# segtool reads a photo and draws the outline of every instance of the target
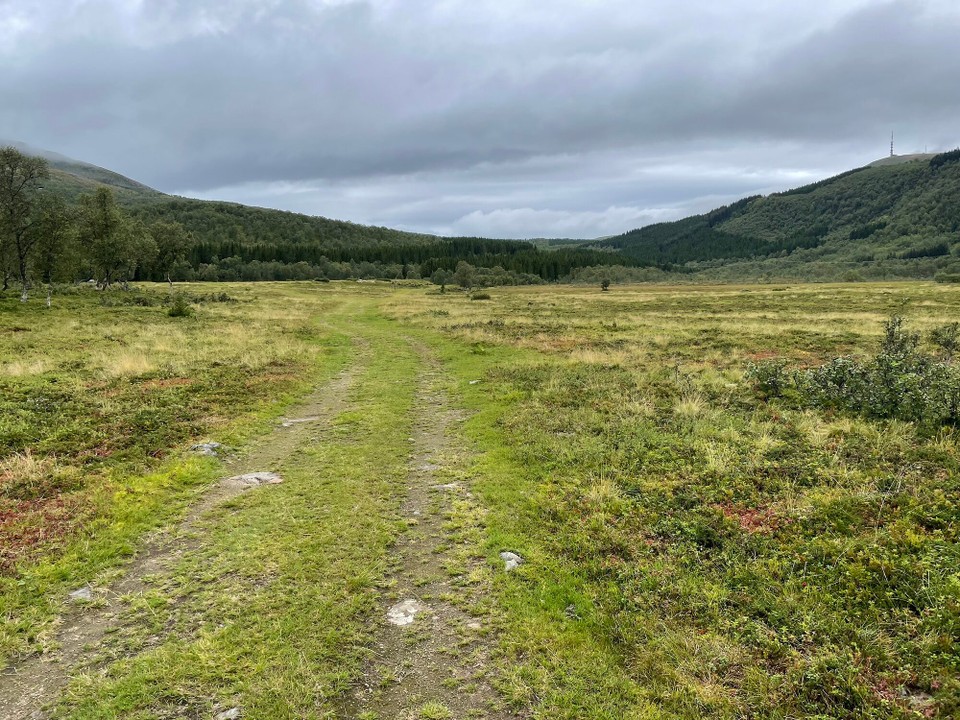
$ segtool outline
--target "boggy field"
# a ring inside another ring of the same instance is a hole
[[[909,421],[875,399],[864,405],[824,402],[841,383],[835,374],[790,375],[846,355],[865,364],[885,347],[880,371],[855,376],[926,406],[957,389],[921,382],[930,363],[949,369],[950,349],[930,342],[930,332],[960,316],[960,288],[925,284],[493,289],[486,300],[413,284],[266,284],[181,286],[193,300],[191,317],[169,317],[160,285],[104,295],[93,290],[55,298],[53,309],[0,299],[0,654],[11,665],[0,677],[0,718],[22,717],[42,706],[52,717],[435,718],[869,718],[954,717],[960,714],[960,525],[957,433],[950,409]],[[253,470],[277,472],[284,482],[241,491],[220,479]],[[915,348],[908,334],[885,336],[884,323],[895,314],[921,336]],[[204,439],[229,446],[220,459],[198,456],[189,447]],[[523,564],[506,572],[503,551],[517,553]],[[413,618],[408,625],[392,625],[398,607]],[[810,383],[832,383],[812,403]]]

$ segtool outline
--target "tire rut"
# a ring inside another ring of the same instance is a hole
[[[143,578],[161,573],[174,561],[190,550],[197,541],[191,538],[191,531],[199,519],[215,507],[249,489],[239,484],[224,482],[225,478],[208,488],[173,530],[154,532],[145,542],[134,560],[126,565],[123,578],[109,586],[92,590],[93,605],[69,609],[61,616],[61,626],[56,639],[58,650],[49,653],[31,656],[7,667],[0,674],[0,696],[5,702],[0,708],[0,720],[41,720],[48,717],[45,708],[55,703],[72,676],[89,665],[104,637],[123,624],[122,616],[130,604],[130,599],[142,593],[147,588]],[[241,456],[225,461],[230,476],[253,472],[275,470],[300,446],[309,439],[318,424],[327,422],[347,406],[347,395],[364,363],[359,356],[347,369],[314,391],[302,402],[291,409],[288,417],[271,432],[254,442]],[[368,351],[366,344],[355,338],[362,355]]]
[[[363,677],[341,706],[340,717],[406,720],[423,717],[478,718],[501,720],[517,717],[503,709],[501,698],[491,684],[491,654],[495,630],[486,610],[489,577],[484,575],[485,557],[476,550],[476,540],[463,531],[464,524],[476,530],[481,511],[470,490],[469,479],[463,473],[465,452],[454,436],[454,429],[466,415],[453,407],[443,387],[446,378],[440,365],[425,347],[412,343],[424,365],[418,384],[415,419],[406,493],[399,511],[408,528],[395,545],[391,572],[384,582],[384,591],[370,656]]]

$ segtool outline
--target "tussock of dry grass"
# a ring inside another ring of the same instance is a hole
[[[33,375],[39,375],[48,371],[51,366],[49,362],[43,359],[33,359],[24,361],[17,360],[0,365],[0,375],[5,375],[9,377],[21,377]]]
[[[14,453],[0,460],[0,492],[3,492],[3,487],[14,484],[30,486],[39,484],[42,480],[52,474],[56,466],[55,459],[48,457],[39,457],[28,449],[21,453]]]

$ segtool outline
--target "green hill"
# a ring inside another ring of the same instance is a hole
[[[921,154],[891,157],[800,188],[765,196],[751,196],[713,211],[674,222],[657,224],[591,242],[543,239],[531,242],[469,238],[447,238],[263,208],[170,196],[107,169],[19,144],[20,149],[48,158],[52,172],[46,188],[72,201],[102,185],[110,186],[127,213],[144,222],[174,221],[183,225],[193,237],[188,276],[215,279],[283,279],[289,277],[388,277],[428,275],[439,269],[452,271],[461,259],[480,268],[503,268],[516,281],[594,278],[607,273],[600,266],[623,265],[613,279],[689,276],[706,280],[799,279],[812,280],[960,277],[960,150],[934,155]],[[579,272],[583,268],[595,268],[602,272]]]
[[[870,277],[932,277],[937,273],[960,272],[960,193],[960,150],[937,155],[909,156],[860,168],[800,188],[764,197],[753,196],[710,212],[674,222],[653,225],[592,243],[592,247],[614,249],[638,262],[717,279],[741,279],[773,276],[787,278],[834,279],[847,275]]]
[[[543,249],[528,241],[441,237],[228,202],[208,201],[167,195],[112,171],[58,154],[19,143],[0,140],[0,145],[11,145],[25,153],[46,158],[50,166],[50,177],[45,183],[45,191],[59,194],[70,202],[105,185],[113,191],[119,204],[130,216],[148,225],[159,221],[180,223],[192,236],[188,267],[179,269],[181,279],[251,280],[361,277],[366,278],[426,277],[438,270],[453,272],[461,260],[491,272],[478,274],[478,280],[500,283],[531,282],[566,278],[576,268],[618,264],[637,265],[636,261],[593,249],[580,249],[566,240],[555,246],[548,241]]]
[[[50,151],[38,148],[19,142],[0,139],[0,146],[11,146],[28,155],[41,157],[47,160],[50,168],[50,177],[45,184],[46,190],[57,194],[72,202],[80,195],[94,191],[98,187],[104,185],[109,186],[115,193],[119,201],[125,205],[165,199],[167,196],[143,184],[107,169]]]

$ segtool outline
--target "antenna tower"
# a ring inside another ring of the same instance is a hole
[[[895,133],[891,132],[890,153],[890,157],[894,157],[894,134]]]

